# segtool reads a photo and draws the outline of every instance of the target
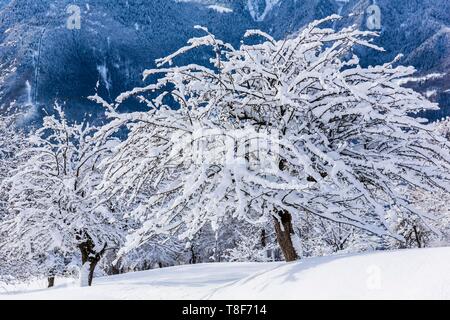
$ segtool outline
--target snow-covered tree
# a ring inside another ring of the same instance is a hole
[[[129,133],[127,139],[117,147],[116,153],[105,162],[105,181],[100,188],[116,196],[135,197],[144,187],[152,196],[143,200],[131,216],[142,222],[142,227],[136,232],[137,242],[145,241],[147,232],[181,232],[184,237],[191,238],[208,223],[216,230],[229,217],[257,225],[272,220],[279,244],[287,261],[299,258],[300,243],[293,222],[308,214],[330,221],[337,225],[346,225],[372,234],[402,238],[389,229],[385,212],[390,208],[425,221],[433,218],[415,207],[411,198],[406,197],[404,191],[417,190],[449,192],[450,167],[449,142],[435,133],[423,120],[412,116],[419,111],[439,108],[414,91],[403,87],[397,81],[414,73],[414,67],[393,66],[398,61],[364,68],[352,49],[358,45],[382,51],[368,40],[377,34],[357,30],[352,27],[339,30],[320,28],[320,24],[340,18],[333,16],[309,25],[295,36],[278,42],[262,31],[248,31],[246,36],[263,38],[250,45],[243,44],[237,49],[218,39],[204,28],[205,36],[191,39],[187,45],[168,57],[158,60],[159,68],[145,72],[145,78],[156,79],[152,84],[122,94],[111,105],[98,96],[92,97],[107,108],[111,123],[101,130],[105,136],[125,124]],[[173,62],[181,55],[199,47],[211,47],[211,65],[189,65],[173,66]],[[149,112],[119,113],[119,106],[133,96],[150,107]]]
[[[111,148],[108,144],[100,143],[93,138],[97,129],[86,122],[81,124],[69,124],[60,106],[56,105],[55,114],[44,118],[43,126],[30,136],[31,147],[26,150],[28,160],[17,169],[8,181],[10,186],[8,194],[8,217],[1,223],[1,230],[9,235],[1,245],[1,249],[6,251],[10,260],[15,261],[22,259],[38,262],[40,268],[36,271],[49,277],[49,286],[53,285],[55,275],[63,274],[66,263],[76,255],[81,256],[82,266],[80,273],[82,285],[92,284],[93,271],[108,246],[114,246],[121,238],[120,222],[116,218],[113,208],[106,205],[98,206],[93,191],[101,179],[101,174],[97,165]]]
[[[390,210],[387,217],[388,222],[395,231],[403,236],[404,240],[396,243],[392,243],[390,247],[399,248],[420,248],[433,246],[446,245],[450,244],[450,211],[448,205],[450,198],[450,194],[442,190],[425,190],[418,188],[413,188],[408,190],[404,189],[405,197],[423,211],[428,213],[431,219],[423,220],[416,216],[410,216],[398,211],[394,213]],[[436,134],[446,139],[450,140],[450,119],[443,119],[431,125]]]
[[[450,117],[446,117],[448,118],[443,119],[440,121],[438,121],[434,124],[435,130],[438,134],[443,136],[450,140]]]
[[[274,261],[275,257],[272,253],[275,249],[275,243],[268,241],[267,236],[260,228],[249,226],[250,230],[246,233],[242,233],[237,230],[237,235],[238,239],[234,247],[226,250],[222,257],[227,261],[232,262],[265,262]],[[254,236],[260,234],[260,237]]]
[[[21,152],[26,148],[27,144],[26,134],[23,131],[18,125],[21,114],[15,112],[13,108],[7,108],[4,114],[0,116],[0,183],[2,186],[0,189],[0,219],[6,215],[6,198],[7,186],[3,183],[11,174],[18,166],[23,159]]]
[[[299,235],[300,239],[300,247],[301,251],[299,254],[303,257],[310,257],[325,256],[335,254],[363,252],[379,248],[379,238],[363,230],[345,224],[337,223],[321,218],[311,214],[305,214],[300,220],[294,222],[295,233]]]
[[[450,194],[441,190],[440,189],[437,193],[429,192],[425,194],[426,196],[419,197],[419,201],[421,201],[422,207],[427,209],[428,211],[432,213],[435,218],[434,222],[434,226],[441,232],[441,236],[434,241],[434,245],[450,245],[450,207],[447,205],[450,201]],[[447,118],[435,124],[435,129],[439,135],[441,135],[450,141],[450,118]]]
[[[17,124],[22,115],[16,112],[13,106],[2,111],[4,112],[0,117],[0,221],[7,219],[8,209],[8,204],[7,200],[8,190],[8,185],[6,181],[24,159],[21,152],[27,147],[27,142],[25,133],[20,128]],[[0,250],[0,261],[3,261],[0,265],[0,275],[16,278],[23,275],[24,269],[23,261],[16,261],[13,263],[7,260],[3,251]],[[0,243],[10,235],[0,231]]]
[[[239,245],[247,240],[246,235],[256,236],[254,232],[261,233],[260,226],[255,226],[240,220],[229,218],[231,219],[225,219],[218,225],[214,227],[209,223],[205,224],[194,236],[190,237],[186,247],[189,254],[189,263],[193,264],[200,263],[207,263],[229,261],[230,259],[230,250],[235,249],[237,253],[239,250]],[[259,247],[267,247],[262,245],[263,241],[260,237],[257,237],[259,243]]]
[[[116,268],[122,272],[139,271],[172,266],[180,264],[189,264],[183,242],[179,240],[176,236],[169,236],[155,235],[155,236],[147,240],[143,245],[133,248],[129,251],[119,254],[119,258],[116,264]]]

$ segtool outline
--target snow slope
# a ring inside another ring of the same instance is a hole
[[[438,248],[435,249],[410,250],[391,252],[382,252],[350,256],[339,256],[309,259],[294,263],[270,263],[266,264],[246,263],[207,264],[191,266],[182,266],[96,279],[93,288],[78,288],[66,283],[54,289],[35,289],[31,291],[12,292],[0,294],[0,299],[219,299],[338,299],[450,299],[450,248]]]

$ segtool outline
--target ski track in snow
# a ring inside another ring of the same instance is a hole
[[[402,299],[450,299],[450,248],[438,248],[434,249],[410,250],[388,252],[380,252],[357,255],[337,256],[307,259],[293,263],[223,263],[182,266],[94,279],[94,287],[88,288],[75,287],[75,281],[65,282],[53,289],[28,288],[23,291],[0,294],[0,299],[133,299],[137,300],[144,299],[227,299],[231,300],[248,299]],[[41,288],[45,282],[40,282]]]

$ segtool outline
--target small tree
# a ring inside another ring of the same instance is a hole
[[[357,45],[382,50],[366,40],[377,35],[348,28],[338,31],[320,28],[319,24],[340,18],[334,16],[312,23],[294,37],[279,42],[261,31],[250,31],[245,35],[262,37],[262,41],[236,49],[220,40],[203,28],[206,36],[189,40],[189,45],[158,61],[160,69],[145,71],[146,78],[162,74],[155,83],[120,95],[112,105],[97,96],[93,98],[108,108],[108,114],[113,120],[103,131],[116,131],[118,126],[126,124],[130,135],[117,149],[117,153],[106,162],[106,182],[102,187],[116,195],[146,187],[153,196],[142,202],[136,214],[144,222],[137,234],[141,235],[156,230],[171,231],[183,229],[185,237],[192,238],[206,223],[218,228],[225,217],[241,219],[254,224],[273,220],[274,229],[286,260],[293,261],[299,257],[299,240],[292,222],[308,213],[338,224],[350,226],[374,234],[401,237],[392,232],[386,222],[386,209],[392,208],[424,220],[429,219],[404,195],[404,190],[416,189],[449,191],[449,142],[434,133],[431,127],[411,114],[438,108],[419,94],[400,85],[398,80],[415,72],[412,67],[393,67],[394,62],[367,68],[362,67],[352,49]],[[211,66],[192,65],[173,66],[173,61],[186,52],[199,47],[212,47]],[[151,108],[148,112],[121,114],[117,111],[122,101],[135,96]],[[155,91],[163,93],[154,98]]]
[[[25,151],[28,160],[17,169],[8,181],[10,188],[8,195],[9,213],[7,218],[1,225],[1,230],[9,235],[2,244],[2,249],[9,253],[10,257],[16,259],[22,257],[28,260],[38,261],[49,278],[49,286],[53,285],[55,276],[64,271],[64,259],[73,257],[78,249],[82,259],[81,278],[82,285],[91,285],[95,268],[108,246],[120,241],[120,226],[113,212],[106,206],[97,206],[93,193],[100,180],[101,175],[97,165],[110,148],[105,144],[98,144],[93,137],[96,129],[87,123],[79,124],[69,124],[60,106],[55,105],[55,115],[45,117],[43,127],[36,131],[30,138],[31,147]]]

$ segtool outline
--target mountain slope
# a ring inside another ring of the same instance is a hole
[[[333,27],[341,27],[355,23],[364,29],[367,16],[364,11],[372,2],[368,0],[310,0],[306,1],[286,0],[121,0],[114,1],[94,0],[80,0],[76,2],[81,7],[81,30],[68,30],[65,25],[69,16],[65,8],[74,1],[66,0],[0,0],[0,71],[17,67],[17,72],[6,77],[6,81],[0,85],[0,105],[17,100],[39,116],[40,107],[49,105],[55,98],[67,102],[69,115],[78,119],[86,113],[101,114],[102,110],[87,101],[86,97],[94,92],[97,81],[100,81],[100,95],[111,99],[124,90],[141,84],[141,71],[154,65],[154,60],[172,52],[183,45],[190,37],[201,34],[192,28],[196,25],[206,25],[214,34],[238,46],[246,29],[259,28],[281,38],[296,32],[311,21],[338,12],[347,17]],[[414,83],[415,87],[423,92],[437,92],[431,98],[441,103],[443,110],[428,116],[433,119],[450,114],[449,48],[450,4],[447,0],[377,0],[382,12],[382,24],[381,37],[375,41],[386,48],[387,53],[360,52],[364,65],[382,63],[390,60],[399,53],[405,54],[402,63],[415,65],[422,75],[432,72],[447,74],[445,78],[434,82]],[[186,59],[202,62],[202,51],[187,55]]]
[[[450,248],[411,250],[388,252],[381,252],[349,256],[340,256],[308,259],[293,263],[222,263],[183,266],[95,279],[93,288],[77,288],[74,283],[61,285],[51,290],[35,287],[31,287],[21,292],[15,292],[13,287],[8,289],[9,293],[0,294],[0,299],[186,299],[223,299],[227,300],[252,299],[406,299],[450,299],[450,274],[448,270],[450,263]]]
[[[68,30],[65,26],[68,16],[65,9],[72,2],[67,0],[49,1],[14,0],[0,12],[0,36],[0,63],[15,64],[19,71],[9,82],[1,102],[9,102],[18,98],[23,102],[26,98],[26,81],[31,84],[33,103],[43,105],[56,98],[72,103],[73,116],[80,117],[87,109],[88,103],[85,98],[93,93],[97,80],[101,83],[101,95],[113,97],[123,91],[141,83],[141,74],[144,69],[153,66],[155,59],[171,52],[184,44],[189,38],[198,33],[193,27],[198,24],[205,24],[220,36],[226,36],[237,41],[246,29],[250,27],[251,17],[246,19],[237,14],[225,15],[197,4],[181,3],[164,0],[154,0],[147,2],[136,0],[107,2],[100,0],[77,1],[82,10],[81,30]],[[230,31],[228,25],[236,25]]]
[[[434,91],[438,93],[428,98],[441,104],[442,110],[428,113],[428,117],[435,119],[450,115],[450,94],[446,91],[450,89],[450,32],[450,2],[446,0],[376,0],[376,4],[381,8],[381,25],[380,36],[375,42],[386,49],[386,53],[382,54],[363,53],[363,63],[368,64],[379,64],[393,59],[397,55],[401,53],[405,57],[399,62],[405,65],[412,65],[418,69],[418,77],[424,76],[431,73],[440,73],[444,77],[439,81],[427,81],[413,84],[414,88],[423,93]],[[342,15],[346,16],[353,12],[354,16],[343,20],[341,25],[357,24],[364,29],[366,15],[359,16],[355,13],[362,12],[373,2],[366,0],[350,0],[343,8]]]

